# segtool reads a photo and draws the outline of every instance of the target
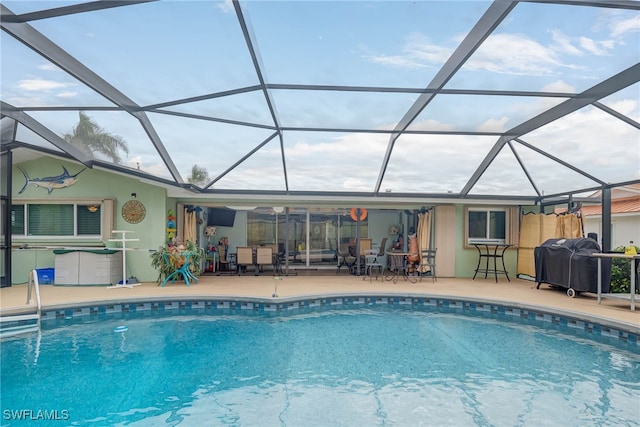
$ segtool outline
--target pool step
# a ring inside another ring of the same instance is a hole
[[[0,316],[0,339],[4,338],[38,331],[40,327],[40,317],[38,313],[34,313],[4,316]]]

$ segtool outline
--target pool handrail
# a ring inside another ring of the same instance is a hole
[[[27,299],[26,304],[29,305],[33,304],[32,295],[32,287],[35,289],[36,303],[38,317],[40,317],[41,309],[41,301],[39,285],[38,277],[36,269],[29,272],[29,279],[27,289]]]

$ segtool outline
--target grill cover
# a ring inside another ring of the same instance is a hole
[[[595,240],[588,238],[581,238],[577,239],[549,239],[534,249],[536,283],[546,283],[576,290],[597,293],[597,280],[598,258],[590,256],[594,253],[600,253],[601,249]],[[610,289],[611,265],[611,259],[602,258],[602,293],[609,293]]]

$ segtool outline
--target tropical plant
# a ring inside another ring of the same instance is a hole
[[[187,179],[188,182],[194,184],[202,186],[210,181],[208,173],[206,169],[195,164],[191,167],[190,175]]]
[[[611,293],[630,293],[630,260],[623,258],[612,258],[611,281]],[[624,253],[626,248],[627,247],[621,246],[614,249],[613,252],[617,252]],[[636,252],[640,254],[640,247],[636,246]],[[640,292],[637,285],[636,287],[636,293]]]
[[[189,240],[185,244],[177,243],[172,243],[162,246],[156,251],[151,253],[151,264],[153,268],[159,271],[159,275],[157,281],[158,285],[165,278],[183,265],[187,254],[190,254],[190,270],[196,276],[200,275],[201,271],[201,261],[204,254],[204,249],[200,248],[193,242]]]
[[[79,121],[75,127],[68,133],[64,134],[63,137],[66,141],[77,147],[93,158],[96,152],[103,155],[114,163],[122,163],[122,158],[120,152],[128,154],[129,150],[127,142],[121,137],[107,132],[88,116],[80,110],[79,115]]]

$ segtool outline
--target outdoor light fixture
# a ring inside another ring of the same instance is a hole
[[[131,196],[134,200],[135,199],[137,198],[137,193],[133,192],[132,194],[131,192]]]

